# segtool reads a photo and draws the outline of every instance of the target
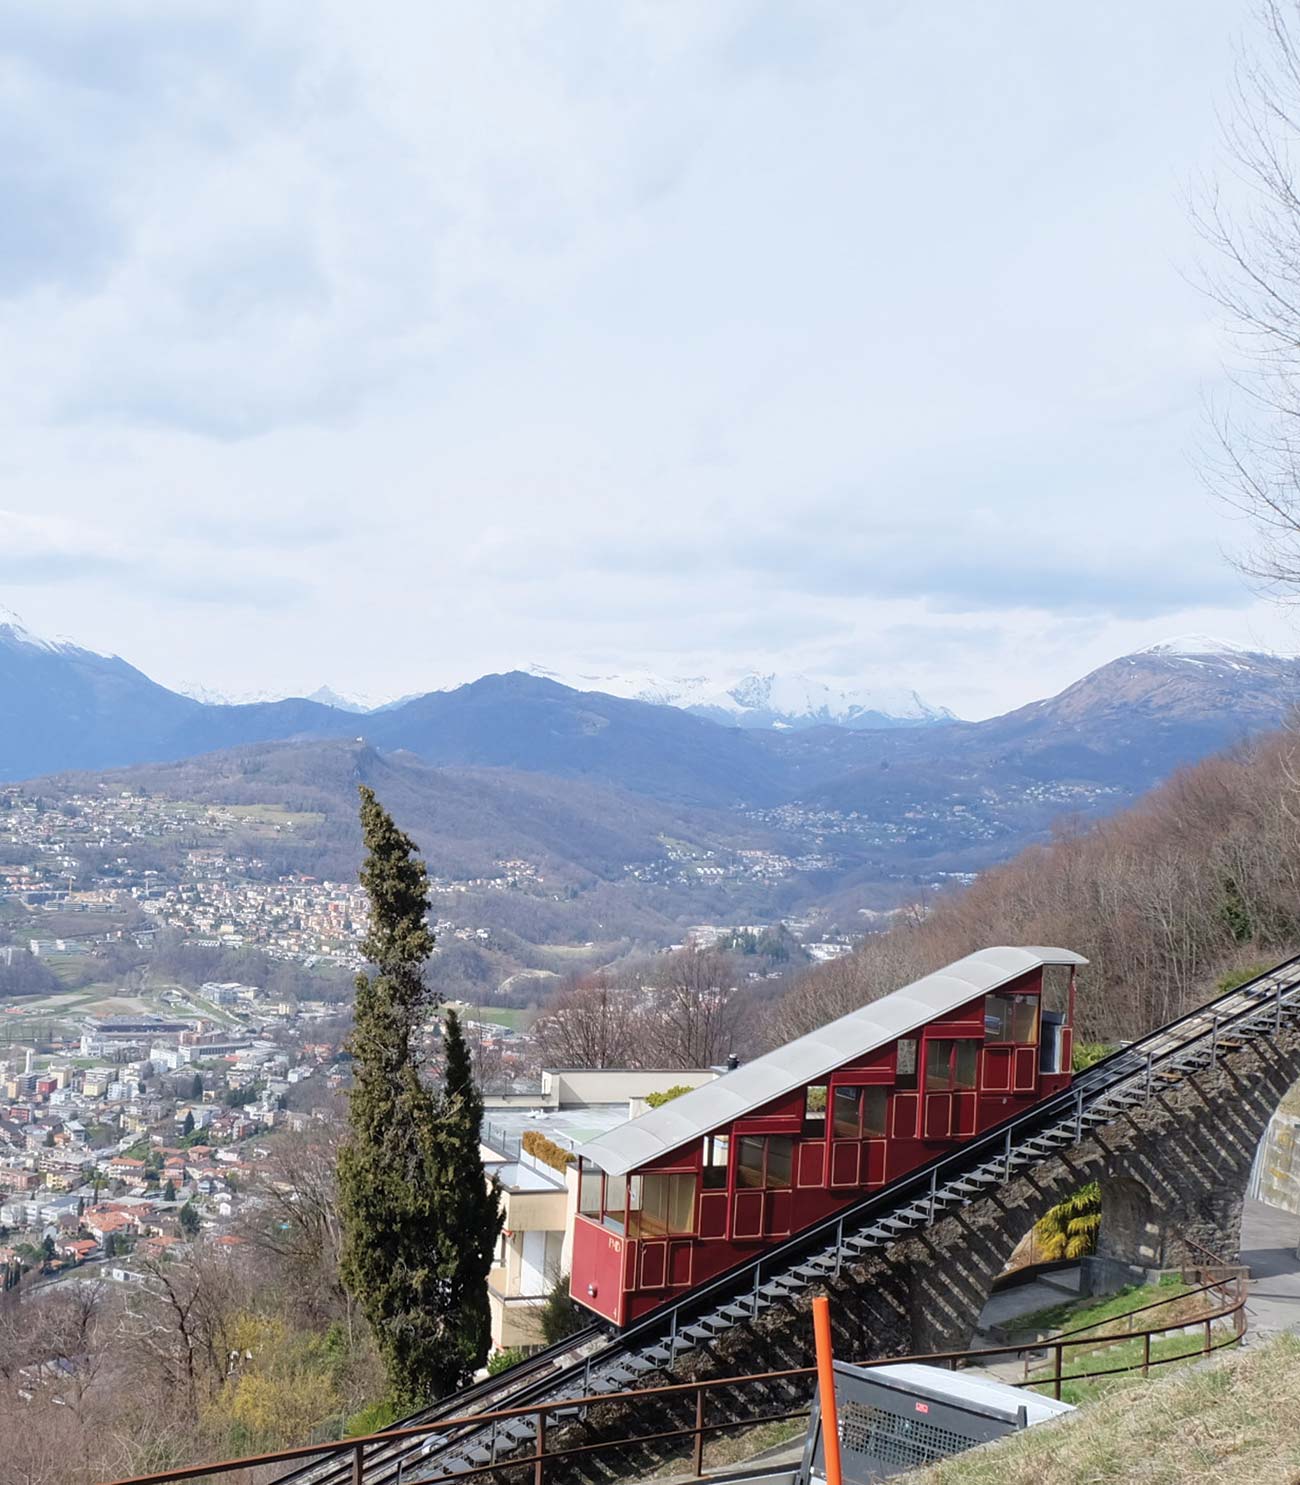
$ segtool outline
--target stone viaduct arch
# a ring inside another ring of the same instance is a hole
[[[1276,1035],[1223,1051],[1214,1067],[1169,1085],[1157,1079],[1150,1099],[1010,1182],[864,1260],[846,1263],[839,1278],[823,1287],[830,1295],[836,1354],[849,1360],[966,1348],[990,1290],[1020,1240],[1048,1208],[1094,1178],[1102,1184],[1103,1210],[1099,1255],[1143,1267],[1174,1266],[1194,1257],[1189,1239],[1230,1260],[1238,1254],[1245,1192],[1260,1139],[1285,1092],[1300,1079],[1300,1027],[1283,1026]],[[680,1380],[748,1374],[812,1365],[811,1289],[805,1296],[718,1335],[707,1349],[688,1352],[674,1368]],[[574,1443],[625,1437],[629,1431],[690,1426],[693,1405],[688,1396],[595,1408],[571,1433]],[[805,1382],[775,1379],[762,1384],[765,1402],[793,1406],[808,1393]],[[745,1389],[751,1402],[729,1404],[725,1393],[711,1395],[710,1421],[751,1415],[753,1389]],[[656,1459],[655,1445],[637,1451]],[[581,1479],[604,1478],[579,1469]]]
[[[839,1280],[829,1285],[840,1354],[854,1358],[966,1348],[994,1281],[1021,1239],[1048,1208],[1090,1180],[1099,1180],[1104,1198],[1098,1256],[1144,1267],[1173,1266],[1196,1257],[1189,1240],[1231,1259],[1238,1253],[1245,1192],[1260,1139],[1284,1094],[1300,1077],[1300,1028],[1283,1028],[1278,1034],[1221,1054],[1215,1067],[1167,1085],[1157,1079],[1149,1104],[1135,1108],[1024,1174],[862,1262],[847,1265]],[[694,1375],[806,1365],[811,1359],[806,1299],[719,1338],[710,1363],[691,1367]]]

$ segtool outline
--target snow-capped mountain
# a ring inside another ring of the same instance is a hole
[[[174,687],[178,693],[209,706],[250,705],[274,702],[291,699],[303,699],[350,713],[361,715],[380,709],[384,705],[362,697],[349,697],[340,694],[325,684],[310,692],[275,690],[235,691],[221,691],[196,682],[183,682]]]
[[[44,651],[51,654],[79,652],[89,654],[95,652],[85,651],[65,638],[48,638],[30,630],[16,612],[0,604],[0,640],[11,646],[21,646],[28,649]]]
[[[753,728],[799,729],[820,725],[836,725],[859,729],[921,725],[954,720],[951,711],[927,703],[913,690],[901,687],[865,687],[843,690],[804,674],[749,673],[729,682],[706,677],[664,677],[636,670],[614,674],[591,673],[562,675],[534,664],[528,672],[581,690],[594,691],[659,705],[669,705],[724,724]]]

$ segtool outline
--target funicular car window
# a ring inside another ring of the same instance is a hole
[[[694,1216],[696,1181],[694,1176],[689,1174],[674,1174],[668,1177],[668,1225],[670,1234],[688,1234],[695,1230]]]
[[[863,1089],[856,1086],[835,1087],[833,1103],[833,1132],[835,1137],[845,1139],[856,1139],[860,1137],[861,1121],[861,1101]]]
[[[937,1039],[927,1041],[925,1056],[925,1086],[927,1091],[947,1091],[951,1085],[951,1072],[952,1052],[954,1044],[951,1039]]]
[[[886,1124],[888,1095],[885,1087],[868,1087],[863,1090],[863,1136],[870,1138],[883,1138],[886,1134]]]
[[[783,1136],[772,1136],[767,1139],[766,1187],[777,1189],[789,1189],[792,1183],[794,1141],[790,1138]]]
[[[597,1168],[584,1168],[581,1175],[579,1198],[579,1211],[585,1215],[599,1217],[601,1213],[603,1172]]]
[[[606,1179],[604,1201],[604,1207],[606,1214],[622,1222],[625,1210],[627,1193],[627,1175],[609,1175]]]
[[[985,1040],[989,1042],[1013,1042],[1025,1045],[1036,1044],[1038,1037],[1038,996],[1025,994],[990,994],[985,999]]]
[[[917,1085],[917,1042],[915,1038],[899,1039],[897,1046],[896,1086],[901,1089],[915,1089]]]
[[[703,1145],[702,1171],[703,1175],[703,1187],[710,1190],[725,1189],[727,1185],[727,1172],[729,1149],[729,1137],[721,1135],[713,1135],[705,1138]]]
[[[761,1137],[751,1136],[742,1136],[738,1139],[737,1146],[736,1177],[738,1186],[750,1188],[764,1186],[764,1141]]]
[[[978,1044],[972,1040],[957,1040],[954,1067],[954,1084],[958,1090],[974,1090],[977,1086],[977,1070]]]

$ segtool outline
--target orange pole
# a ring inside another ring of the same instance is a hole
[[[835,1390],[829,1302],[827,1296],[816,1296],[812,1300],[822,1435],[826,1485],[842,1485],[841,1462]]]

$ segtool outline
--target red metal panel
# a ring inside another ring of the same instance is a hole
[[[856,1187],[859,1182],[859,1163],[860,1147],[858,1141],[837,1141],[832,1144],[831,1185],[835,1187]]]
[[[700,1194],[700,1223],[699,1237],[706,1240],[726,1237],[726,1220],[728,1199],[726,1191],[719,1190]]]
[[[972,1136],[976,1130],[978,1095],[974,1092],[963,1092],[955,1094],[954,1134],[963,1137]]]
[[[887,1145],[886,1139],[868,1140],[865,1145],[865,1153],[866,1157],[864,1177],[864,1185],[878,1185],[884,1182],[885,1176],[885,1160]]]
[[[584,1217],[579,1216],[575,1219],[570,1291],[574,1299],[616,1324],[623,1324],[623,1268],[625,1248],[631,1246],[626,1240]]]
[[[1011,1090],[1011,1074],[1012,1052],[1010,1048],[985,1048],[983,1056],[983,1065],[982,1088],[986,1091],[999,1092]]]
[[[765,1231],[771,1236],[785,1236],[791,1231],[791,1192],[787,1190],[775,1190],[767,1193]]]
[[[894,1095],[892,1102],[892,1117],[891,1136],[897,1139],[911,1139],[917,1136],[918,1103],[919,1095],[915,1093],[900,1093]]]
[[[687,1287],[692,1281],[692,1259],[694,1244],[689,1240],[669,1242],[668,1281],[671,1287]]]
[[[887,1182],[897,1179],[924,1162],[931,1154],[922,1143],[916,1140],[906,1140],[890,1139],[886,1143],[885,1178]]]
[[[948,1138],[952,1129],[952,1095],[948,1093],[926,1094],[925,1101],[925,1137],[929,1139]]]
[[[802,1143],[797,1148],[797,1167],[796,1184],[800,1187],[825,1187],[825,1143],[819,1139]]]
[[[643,1289],[654,1289],[664,1287],[667,1270],[667,1249],[668,1245],[666,1241],[647,1241],[643,1240],[641,1244],[640,1283],[639,1287]]]
[[[748,1134],[798,1134],[802,1132],[803,1122],[802,1109],[798,1113],[759,1115],[748,1116],[733,1122],[732,1131],[735,1135]]]
[[[1020,1092],[1029,1092],[1035,1089],[1037,1082],[1038,1047],[1034,1046],[1019,1047],[1015,1049],[1013,1091]]]
[[[761,1190],[749,1189],[737,1191],[735,1195],[733,1215],[732,1231],[735,1238],[757,1238],[762,1232],[763,1194]]]

